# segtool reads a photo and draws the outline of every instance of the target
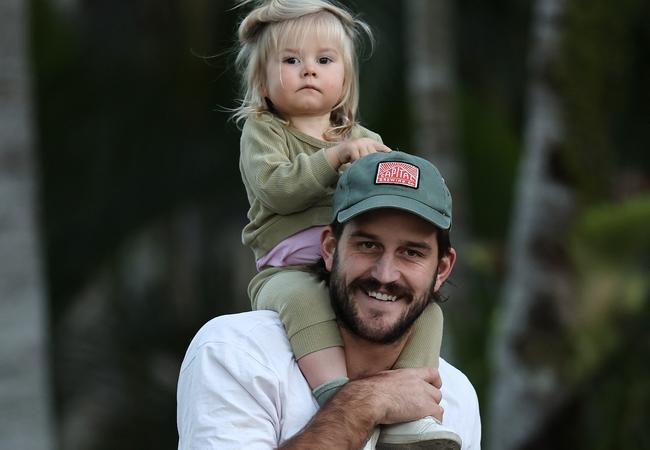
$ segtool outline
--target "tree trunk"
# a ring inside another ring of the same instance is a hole
[[[467,209],[464,178],[461,161],[455,143],[455,86],[453,52],[453,3],[449,0],[408,0],[406,4],[405,27],[408,53],[407,70],[407,86],[413,131],[413,147],[409,152],[418,154],[434,163],[444,177],[453,196],[453,211],[452,244],[461,256],[457,261],[451,280],[453,287],[445,289],[445,294],[450,296],[450,302],[444,305],[445,312],[459,311],[467,307],[469,277],[465,249],[468,242]],[[452,357],[453,349],[451,335],[445,331],[443,351],[447,358]]]
[[[572,275],[566,247],[566,231],[574,217],[575,198],[574,189],[564,177],[561,154],[565,137],[557,83],[552,83],[551,69],[559,54],[565,5],[564,0],[537,0],[534,8],[532,46],[530,55],[527,118],[524,153],[519,171],[514,212],[511,229],[508,263],[500,319],[492,354],[494,367],[488,428],[489,448],[499,450],[522,448],[542,427],[551,414],[567,396],[567,383],[561,379],[561,366],[568,353],[564,334],[572,302]]]
[[[50,414],[49,376],[45,338],[47,326],[44,289],[40,265],[40,248],[36,223],[36,173],[33,161],[33,138],[28,49],[28,3],[21,0],[7,0],[0,3],[0,117],[0,256],[0,359],[3,365],[0,375],[0,448],[37,450],[54,448]]]

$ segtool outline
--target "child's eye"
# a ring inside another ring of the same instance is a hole
[[[328,64],[333,61],[332,60],[330,57],[320,57],[318,60],[319,64]]]
[[[295,65],[293,64],[298,64],[299,62],[298,58],[294,57],[287,57],[282,61],[288,64]]]

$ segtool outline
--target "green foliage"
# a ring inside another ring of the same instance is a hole
[[[232,105],[235,93],[234,73],[227,68],[237,14],[230,1],[118,0],[110,2],[72,2],[73,16],[58,14],[52,1],[31,0],[39,154],[42,176],[47,268],[55,330],[66,332],[62,319],[77,291],[117,254],[119,246],[152,222],[165,221],[189,203],[211,212],[206,234],[243,223],[246,204],[237,169],[238,133],[215,108]],[[582,213],[569,243],[579,281],[572,325],[572,346],[565,356],[549,345],[547,350],[568,359],[580,407],[549,435],[574,435],[581,448],[650,448],[649,442],[625,437],[643,435],[649,419],[648,326],[648,272],[650,200],[646,195],[619,205],[606,204],[621,165],[635,168],[646,180],[650,171],[650,138],[647,132],[650,114],[650,45],[649,8],[640,0],[573,0],[568,3],[568,27],[562,59],[552,74],[564,99],[568,136],[566,160],[586,205],[601,204]],[[470,262],[473,279],[457,281],[472,285],[465,310],[451,321],[459,364],[475,384],[482,402],[489,383],[489,338],[504,265],[502,243],[508,230],[525,104],[526,62],[531,2],[463,0],[457,3],[456,32],[458,71],[458,146],[461,151],[476,240],[461,257]],[[221,241],[196,238],[203,258],[215,260],[196,271],[190,283],[200,304],[191,324],[180,325],[179,310],[187,315],[188,298],[170,298],[173,289],[163,283],[142,296],[114,292],[91,322],[77,321],[79,334],[71,334],[70,353],[59,359],[59,383],[76,390],[74,398],[58,391],[60,409],[97,391],[95,407],[110,409],[94,432],[96,448],[135,448],[175,446],[173,380],[161,384],[154,369],[160,360],[178,362],[196,328],[216,312],[231,311],[229,287],[237,267]],[[361,118],[393,147],[408,146],[409,119],[404,86],[407,70],[402,1],[350,1],[376,29],[379,44],[373,58],[362,65]],[[162,278],[169,280],[187,262],[170,254],[176,270]],[[193,55],[222,55],[206,61]],[[613,423],[606,412],[616,411]]]
[[[591,202],[611,192],[616,154],[619,150],[617,142],[620,133],[630,133],[634,124],[619,121],[624,114],[630,99],[638,95],[639,86],[629,82],[634,71],[632,64],[638,44],[633,38],[635,29],[643,24],[640,13],[643,3],[638,0],[624,0],[616,3],[606,0],[574,0],[567,3],[567,22],[563,43],[562,55],[552,75],[559,83],[564,107],[567,136],[565,160],[572,178],[576,180],[580,195]]]
[[[31,44],[32,59],[37,74],[48,73],[53,78],[60,76],[72,75],[71,70],[72,65],[79,59],[81,37],[75,30],[68,26],[56,11],[51,3],[45,0],[32,0],[30,9],[31,15],[31,29],[33,30]]]
[[[647,232],[647,225],[650,218],[650,195],[644,195],[619,205],[606,205],[590,209],[583,214],[573,230],[572,247],[578,275],[580,291],[577,301],[576,315],[572,325],[576,356],[571,363],[576,381],[590,376],[615,353],[623,351],[628,332],[619,325],[624,321],[632,323],[642,310],[650,308],[650,270],[648,258],[650,251],[650,237]]]
[[[79,11],[77,17],[56,13],[50,3],[37,0],[33,8],[34,52],[37,70],[36,83],[39,132],[39,160],[43,178],[44,228],[47,253],[54,263],[47,264],[49,286],[54,300],[54,315],[67,306],[68,299],[129,234],[150,221],[186,204],[204,202],[239,205],[240,209],[230,207],[229,212],[244,217],[246,204],[237,169],[238,149],[238,132],[226,119],[226,115],[213,112],[220,105],[232,105],[232,82],[222,74],[227,58],[220,59],[218,67],[210,67],[192,52],[214,54],[226,34],[230,43],[233,15],[222,15],[222,26],[210,32],[186,31],[190,24],[181,22],[195,5],[186,5],[170,0],[163,2],[113,2],[108,13],[100,3]],[[196,28],[211,28],[212,21],[191,24]]]
[[[462,153],[473,222],[479,225],[472,231],[478,239],[502,239],[506,236],[509,220],[514,182],[519,155],[519,141],[510,118],[499,108],[472,92],[462,92],[460,104],[460,122],[459,146]]]
[[[648,336],[647,324],[650,320],[650,300],[646,292],[645,306],[636,314],[614,320],[620,336],[616,351],[610,353],[601,361],[597,371],[593,371],[587,378],[583,379],[577,393],[575,402],[580,408],[573,417],[566,420],[572,425],[566,433],[576,435],[580,448],[601,450],[620,449],[650,449],[650,435],[647,430],[647,425],[650,421],[650,367],[647,363],[650,359],[650,340]]]
[[[581,216],[574,230],[574,238],[577,242],[576,244],[584,247],[592,254],[598,255],[607,260],[608,264],[626,262],[635,263],[650,253],[650,235],[648,231],[650,222],[650,194],[644,194],[619,204],[607,204],[589,209]]]

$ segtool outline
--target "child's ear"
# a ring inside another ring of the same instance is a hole
[[[321,232],[321,252],[325,265],[327,271],[331,272],[333,264],[336,249],[337,241],[332,232],[332,228],[328,226]]]

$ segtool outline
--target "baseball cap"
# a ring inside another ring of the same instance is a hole
[[[372,153],[352,163],[339,179],[333,200],[333,220],[343,223],[363,213],[380,208],[393,208],[410,212],[445,230],[451,228],[452,212],[452,198],[444,180],[437,168],[431,163],[423,158],[398,151]]]

